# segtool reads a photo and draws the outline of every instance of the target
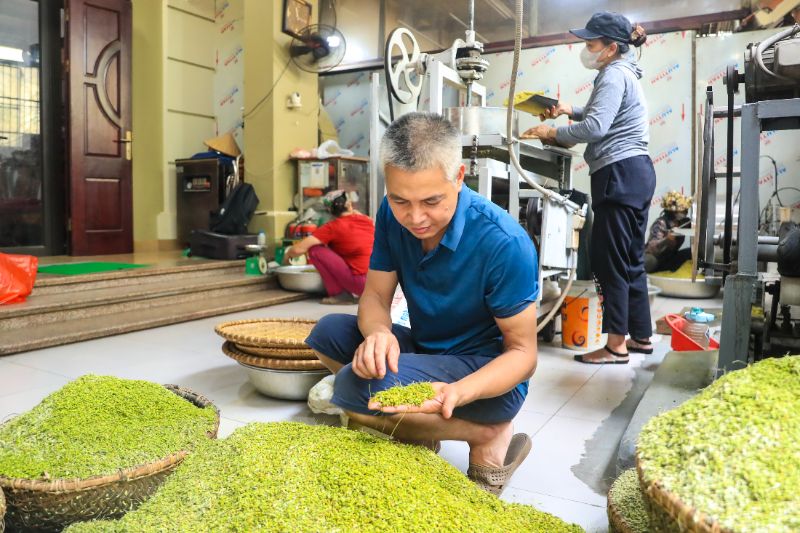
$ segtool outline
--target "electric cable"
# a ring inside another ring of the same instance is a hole
[[[523,0],[516,0],[515,35],[515,40],[508,101],[507,121],[506,125],[507,133],[507,146],[510,160],[521,176],[530,186],[544,196],[545,201],[549,200],[560,204],[574,213],[584,214],[583,208],[563,196],[543,187],[530,178],[520,164],[516,156],[513,145],[519,141],[513,138],[513,128],[514,94],[519,63],[519,58],[521,46],[521,24],[523,16]],[[537,322],[537,333],[541,331],[555,316],[563,304],[575,278],[577,270],[577,265],[570,270],[567,282],[559,298],[550,311],[545,317]]]
[[[278,77],[270,89],[265,96],[260,99],[251,109],[242,116],[243,119],[249,118],[254,113],[259,109],[259,107],[269,99],[277,85],[280,81],[288,68],[291,61],[291,56],[287,61]]]

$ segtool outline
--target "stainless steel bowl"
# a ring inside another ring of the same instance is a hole
[[[484,135],[499,134],[505,136],[507,132],[506,122],[507,118],[507,108],[503,107],[460,107],[444,108],[443,115],[464,135]],[[518,115],[515,110],[512,120],[512,128],[514,137],[518,137]]]
[[[651,284],[648,284],[648,291],[649,303],[651,307],[655,302],[655,297],[662,293],[662,289]]]
[[[324,293],[325,289],[320,275],[316,269],[311,265],[289,265],[276,268],[275,271],[278,277],[278,281],[283,289],[291,291],[311,293]]]
[[[262,394],[275,398],[289,400],[307,400],[310,389],[331,372],[327,370],[276,370],[259,368],[240,363],[239,364],[244,367],[253,386]]]
[[[721,288],[717,285],[711,285],[702,280],[694,282],[690,279],[684,278],[675,278],[665,277],[649,274],[648,279],[651,284],[661,289],[661,296],[667,297],[707,299],[715,297]]]

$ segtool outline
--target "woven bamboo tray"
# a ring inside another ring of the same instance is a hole
[[[723,527],[715,520],[696,508],[685,503],[676,495],[663,488],[660,481],[647,482],[637,454],[636,463],[636,469],[642,491],[643,498],[647,508],[653,530],[661,532],[716,533],[735,533],[731,530]]]
[[[240,363],[257,368],[276,370],[322,370],[326,368],[318,359],[311,360],[289,359],[272,358],[260,356],[249,355],[238,350],[233,342],[227,341],[222,345],[222,350],[226,355]]]
[[[265,348],[309,348],[304,342],[317,322],[313,320],[299,319],[264,319],[246,320],[227,322],[215,326],[215,332],[227,340],[237,344]]]
[[[240,344],[234,344],[239,351],[249,355],[282,359],[316,360],[317,358],[313,350],[305,348],[265,348]]]
[[[0,489],[0,533],[2,533],[5,529],[5,524],[4,517],[6,510],[6,505],[5,500],[2,489]]]
[[[642,531],[649,533],[650,528],[637,523],[634,517],[631,516],[631,508],[625,509],[626,502],[630,508],[631,501],[624,501],[622,491],[616,493],[614,489],[624,475],[628,475],[628,471],[624,471],[614,482],[610,488],[607,495],[607,514],[609,521],[609,533],[642,533]],[[635,480],[638,484],[638,475]]]
[[[634,530],[630,529],[621,512],[615,505],[608,501],[607,509],[607,513],[609,521],[609,533],[634,533]]]
[[[5,492],[8,508],[6,520],[11,530],[30,531],[61,531],[72,523],[97,519],[115,519],[136,508],[153,494],[168,476],[182,461],[189,452],[179,451],[155,462],[122,469],[114,474],[84,478],[41,480],[19,479],[0,477],[0,488]],[[200,407],[213,407],[216,413],[216,422],[212,431],[208,432],[208,438],[216,438],[219,425],[219,411],[207,398],[188,389],[173,385],[163,385],[170,391]]]

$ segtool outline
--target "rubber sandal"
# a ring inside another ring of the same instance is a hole
[[[639,353],[648,355],[653,353],[652,343],[648,341],[646,342],[631,337],[630,341],[640,346],[633,346],[626,343],[626,346],[629,352]],[[645,348],[641,346],[650,345],[650,348]]]
[[[574,360],[586,364],[593,364],[597,365],[602,364],[627,364],[629,361],[629,354],[616,352],[612,350],[606,345],[603,349],[613,358],[605,358],[595,361],[583,359],[585,354],[579,354],[574,356]]]
[[[503,467],[491,467],[480,465],[470,463],[467,472],[467,477],[482,489],[495,495],[499,496],[518,467],[522,464],[532,448],[532,442],[529,436],[523,433],[513,435],[505,459]]]

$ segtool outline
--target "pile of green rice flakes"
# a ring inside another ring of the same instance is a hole
[[[506,503],[478,488],[455,468],[433,453],[420,447],[397,444],[359,432],[324,426],[311,426],[294,423],[255,423],[238,429],[227,439],[210,442],[186,460],[150,500],[118,521],[100,521],[75,524],[67,529],[68,533],[109,532],[203,531],[382,532],[394,531],[537,532],[551,533],[581,531],[579,527],[525,505]]]
[[[637,453],[647,486],[656,481],[687,504],[717,521],[724,528],[739,532],[800,531],[800,355],[762,361],[748,368],[727,374],[682,406],[654,418],[642,429],[637,446]]]
[[[200,408],[155,383],[104,376],[86,375],[70,383],[47,397],[30,411],[0,426],[0,477],[34,479],[79,478],[112,474],[118,470],[156,461],[183,450],[192,451],[197,444],[208,440],[207,433],[215,430],[216,414],[212,407]]]

